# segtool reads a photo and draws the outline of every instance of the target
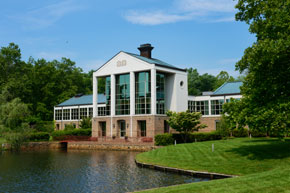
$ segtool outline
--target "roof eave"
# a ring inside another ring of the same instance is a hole
[[[227,93],[223,94],[213,94],[209,96],[222,96],[235,95],[241,95],[241,93]]]
[[[157,64],[155,63],[156,66],[158,66],[171,69],[177,70],[185,72],[188,70],[185,69],[181,69],[176,67],[172,67],[159,64]]]

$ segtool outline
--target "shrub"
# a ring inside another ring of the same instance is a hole
[[[92,125],[91,118],[89,117],[86,118],[84,117],[81,122],[80,124],[80,128],[83,129],[88,129],[92,127]]]
[[[222,135],[221,135],[216,131],[212,131],[214,132],[202,133],[191,133],[188,137],[188,141],[186,142],[191,143],[197,141],[205,141],[214,140],[218,140],[222,139]],[[182,134],[178,133],[174,134],[172,134],[173,138],[173,139],[177,141],[177,143],[183,143],[183,141]]]
[[[190,133],[194,131],[198,131],[200,129],[207,127],[206,125],[202,124],[200,124],[200,119],[202,115],[200,112],[191,112],[188,110],[185,112],[179,112],[167,111],[166,114],[169,118],[167,121],[170,126],[170,127],[183,134],[182,136],[185,143],[187,142],[187,138],[189,137]]]
[[[45,132],[37,132],[29,134],[29,140],[32,141],[49,141],[50,137],[49,133]]]
[[[40,121],[36,123],[34,127],[35,130],[39,132],[46,132],[51,133],[54,129],[54,122],[52,121]]]
[[[203,141],[218,140],[222,139],[222,137],[218,132],[214,131],[213,132],[203,133],[192,133],[190,137],[192,142],[199,141]]]
[[[13,150],[17,151],[20,150],[22,144],[27,141],[28,137],[25,133],[10,132],[5,134],[5,138],[8,144],[10,144],[12,149]]]
[[[248,130],[244,128],[240,128],[242,129],[235,129],[232,131],[232,135],[235,137],[248,137]]]
[[[225,138],[229,137],[231,132],[230,129],[230,125],[227,120],[225,116],[223,115],[220,121],[218,122],[217,123],[217,129],[216,127],[218,134],[219,134],[223,137]]]
[[[155,145],[159,146],[163,146],[170,145],[174,144],[174,140],[172,136],[172,134],[164,133],[166,134],[160,134],[155,136]]]
[[[67,131],[76,129],[76,126],[73,124],[65,124],[65,126],[64,130]]]
[[[91,129],[76,129],[72,130],[60,130],[52,132],[51,136],[52,136],[54,140],[59,139],[57,140],[61,140],[61,137],[65,138],[65,136],[91,136]]]
[[[250,132],[252,137],[265,137],[268,135],[264,132],[263,132],[256,130],[251,130]]]

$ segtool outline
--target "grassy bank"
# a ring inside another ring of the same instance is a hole
[[[179,168],[186,169],[222,173],[236,175],[240,175],[240,177],[230,179],[216,180],[208,182],[194,183],[152,190],[149,192],[286,192],[290,191],[290,139],[283,142],[272,139],[252,139],[245,138],[241,139],[236,139],[204,142],[188,144],[184,144],[157,149],[146,153],[139,154],[136,158],[140,162]],[[212,153],[212,144],[214,144],[215,149]]]

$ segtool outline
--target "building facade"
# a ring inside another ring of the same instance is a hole
[[[54,110],[55,114],[56,129],[64,129],[66,124],[73,124],[78,128],[80,121],[83,117],[92,117],[92,136],[96,137],[100,140],[125,139],[136,142],[148,141],[153,140],[155,135],[174,131],[170,130],[166,121],[168,118],[165,114],[167,110],[179,112],[189,110],[193,112],[202,112],[202,122],[210,126],[205,131],[215,130],[220,116],[222,104],[230,98],[240,98],[239,90],[232,90],[238,86],[237,82],[225,84],[214,92],[203,96],[188,96],[188,92],[187,75],[186,70],[178,68],[162,61],[151,57],[153,47],[149,44],[144,44],[139,47],[140,55],[130,53],[121,51],[93,73],[93,95],[80,96],[76,96],[56,106]],[[98,88],[98,83],[101,79],[105,84],[105,91],[100,92]]]

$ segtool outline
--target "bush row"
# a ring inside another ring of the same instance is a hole
[[[49,133],[47,132],[37,132],[33,133],[30,133],[28,137],[29,141],[49,141],[50,137]]]
[[[55,139],[56,138],[60,139],[59,138],[59,137],[68,136],[91,136],[91,129],[76,129],[72,130],[60,130],[52,132],[51,136]]]
[[[175,139],[177,143],[184,143],[185,139],[185,137],[184,135],[179,133],[174,133],[176,134],[160,134],[155,136],[155,145],[160,146],[162,146],[174,144]],[[186,140],[187,143],[191,143],[197,141],[202,141],[217,140],[222,139],[222,137],[218,132],[214,131],[215,132],[201,133],[191,133],[187,135]]]

